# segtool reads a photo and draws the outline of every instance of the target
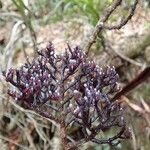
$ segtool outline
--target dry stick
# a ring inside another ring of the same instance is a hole
[[[130,19],[131,21],[132,16],[133,16],[137,5],[139,0],[135,0],[132,6],[131,7],[130,12],[129,10],[129,15],[123,20],[118,24],[114,25],[103,25],[103,28],[110,30],[116,29],[120,29],[125,25],[127,24]]]
[[[60,132],[59,130],[61,139],[64,149],[65,150],[69,150],[70,148],[68,144],[68,141],[66,129],[65,125],[66,127],[65,123],[64,116],[60,123]],[[61,117],[62,117],[62,116],[61,115]]]
[[[60,129],[59,129],[61,141],[63,145],[64,150],[69,150],[70,149],[68,143],[67,134],[65,120],[65,112],[64,107],[65,106],[61,105],[60,110],[60,115],[58,119],[59,119],[59,121]],[[64,97],[64,90],[65,92],[64,84],[63,73],[64,75],[64,70],[62,67],[61,72],[61,76],[62,74],[61,80],[61,84],[60,82],[61,88],[61,99],[63,103]],[[71,50],[69,47],[70,51],[71,51]]]
[[[110,16],[119,5],[121,5],[122,0],[114,0],[110,7],[107,8],[104,14],[103,16],[102,14],[102,16],[98,22],[94,30],[94,31],[91,36],[89,40],[85,46],[84,49],[84,51],[85,49],[87,56],[89,52],[91,47],[95,42],[100,32],[104,29],[108,29],[110,30],[115,29],[119,29],[123,27],[132,17],[134,13],[139,0],[135,0],[133,5],[132,6],[128,16],[127,15],[126,19],[122,20],[119,24],[115,25],[104,25],[104,24],[108,19]]]
[[[120,97],[133,89],[143,82],[150,77],[150,67],[148,67],[143,70],[145,71],[143,71],[136,77],[130,82],[118,93],[113,97],[112,101],[116,101],[115,100],[120,98]]]
[[[117,7],[121,4],[122,0],[114,0],[111,6],[109,6],[105,11],[103,16],[102,14],[102,16],[99,20],[91,36],[89,40],[86,44],[84,48],[84,51],[85,49],[87,56],[91,47],[95,42],[97,38],[99,33],[101,32],[103,28],[103,24],[107,21],[109,17]]]

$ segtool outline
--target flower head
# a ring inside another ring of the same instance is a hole
[[[62,111],[66,118],[65,123],[67,127],[71,127],[71,123],[82,128],[84,133],[84,137],[88,140],[98,143],[106,143],[113,144],[114,140],[120,138],[124,138],[123,134],[126,129],[124,118],[122,114],[122,108],[120,104],[111,100],[112,96],[117,92],[118,88],[117,82],[119,77],[114,67],[101,68],[93,61],[89,61],[84,52],[78,46],[73,49],[72,50],[68,43],[68,48],[60,55],[56,55],[54,47],[51,41],[46,48],[38,51],[38,57],[31,62],[23,65],[18,69],[9,69],[8,72],[4,72],[4,76],[6,77],[6,81],[12,84],[16,88],[13,91],[9,90],[8,94],[15,99],[35,108],[41,105],[41,104],[51,109],[58,112]],[[112,138],[105,140],[100,140],[95,137],[100,132],[115,126],[120,129],[120,132]]]

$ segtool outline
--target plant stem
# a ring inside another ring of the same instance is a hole
[[[61,139],[64,149],[65,150],[69,150],[70,149],[68,143],[66,130],[65,125],[65,123],[63,119],[62,120],[60,123],[60,135]]]

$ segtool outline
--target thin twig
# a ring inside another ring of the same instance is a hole
[[[121,4],[122,0],[114,0],[112,4],[105,10],[104,15],[102,15],[102,16],[98,22],[89,40],[86,44],[84,48],[84,51],[85,49],[87,56],[91,47],[95,42],[99,34],[102,30],[103,28],[103,24],[107,21],[109,17],[117,7]]]
[[[137,5],[139,0],[135,0],[132,6],[131,7],[131,8],[127,17],[118,24],[114,25],[103,25],[103,28],[110,30],[116,29],[120,29],[125,25],[127,24],[130,19],[131,21],[132,16],[133,16]]]
[[[103,29],[110,29],[108,30],[117,29],[121,29],[124,25],[128,23],[128,22],[132,17],[133,16],[137,5],[139,1],[140,0],[135,0],[132,6],[131,7],[130,12],[129,10],[129,15],[123,20],[118,24],[116,25],[107,25],[105,24],[111,15],[118,6],[121,5],[122,0],[114,0],[110,7],[107,8],[104,14],[103,16],[102,14],[102,16],[98,22],[94,30],[94,31],[91,36],[89,40],[85,46],[84,49],[84,51],[85,49],[87,56],[89,52],[91,47],[95,42],[98,36]]]

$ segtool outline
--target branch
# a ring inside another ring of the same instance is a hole
[[[103,16],[102,14],[102,16],[99,20],[94,30],[94,31],[91,36],[89,40],[85,46],[84,49],[84,51],[85,49],[87,56],[91,47],[95,42],[99,33],[101,32],[103,28],[103,24],[107,21],[109,17],[117,7],[121,4],[122,0],[114,0],[114,1],[111,6],[109,6],[105,11]]]
[[[112,101],[116,101],[114,100],[118,99],[123,95],[127,93],[136,87],[150,77],[150,66],[149,66],[146,68],[137,76],[130,82],[118,93],[112,98]]]
[[[114,25],[103,25],[103,28],[110,30],[117,29],[119,30],[120,29],[125,25],[127,24],[130,19],[131,21],[132,16],[133,16],[137,5],[139,0],[135,0],[132,6],[131,7],[131,8],[127,17],[118,24]]]
[[[108,29],[110,30],[115,29],[119,29],[123,27],[132,17],[134,13],[139,0],[135,0],[135,1],[131,7],[131,11],[130,9],[129,14],[126,18],[127,19],[122,20],[119,24],[115,25],[106,25],[103,23],[107,22],[107,21],[111,15],[117,8],[120,4],[121,5],[122,0],[114,0],[112,4],[107,8],[102,16],[99,20],[94,30],[94,31],[91,36],[89,40],[85,46],[84,49],[84,51],[85,49],[87,56],[89,52],[91,47],[95,42],[97,38],[97,37],[102,30],[104,29]]]

